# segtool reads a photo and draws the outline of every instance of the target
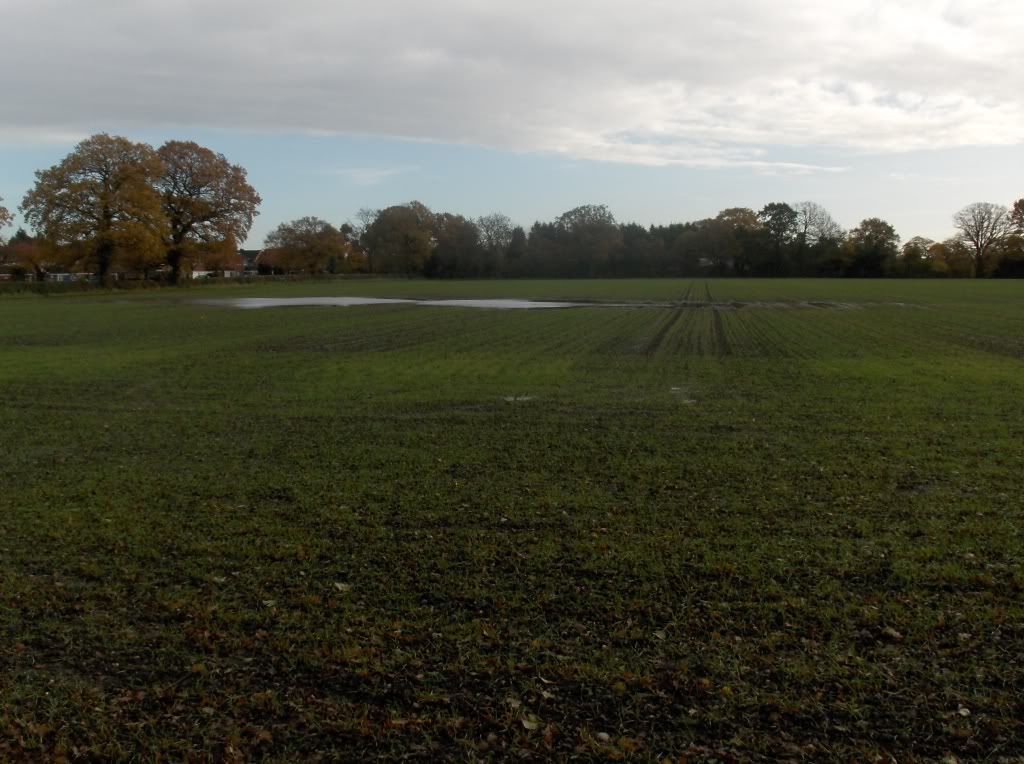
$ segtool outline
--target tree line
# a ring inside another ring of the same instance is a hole
[[[581,205],[548,222],[537,221],[527,231],[500,212],[473,219],[449,212],[435,212],[417,201],[376,210],[365,208],[339,227],[313,216],[282,223],[269,234],[254,264],[262,273],[293,274],[353,273],[417,275],[439,278],[534,277],[781,276],[881,277],[1024,277],[1024,201],[1008,206],[980,202],[969,205],[952,216],[957,235],[940,242],[917,236],[902,244],[893,226],[879,218],[867,218],[852,230],[843,229],[820,204],[772,202],[757,210],[735,207],[699,221],[647,226],[618,222],[605,205]],[[101,133],[82,142],[61,163],[36,173],[36,182],[19,207],[35,236],[20,230],[0,251],[8,266],[41,278],[55,269],[85,268],[104,282],[115,272],[129,272],[177,281],[194,268],[216,271],[241,270],[237,244],[246,239],[261,201],[242,168],[197,143],[171,140],[158,148]],[[13,219],[0,205],[0,230]]]
[[[354,221],[336,229],[320,219],[307,218],[282,225],[268,237],[263,266],[269,272],[354,272],[384,274],[413,274],[439,278],[540,277],[778,276],[883,277],[1024,277],[1024,198],[1010,208],[990,203],[971,204],[952,217],[959,234],[941,242],[917,236],[902,244],[894,228],[881,218],[867,218],[852,230],[844,230],[821,205],[811,202],[766,204],[760,211],[730,207],[712,218],[692,222],[646,226],[618,222],[605,205],[581,205],[548,222],[535,222],[528,232],[500,212],[472,219],[448,212],[435,213],[418,201],[377,210],[362,209]]]

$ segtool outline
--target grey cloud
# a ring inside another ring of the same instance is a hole
[[[0,107],[0,141],[157,127],[214,127],[384,135],[634,163],[736,166],[803,172],[829,168],[770,162],[755,150],[765,146],[826,146],[866,152],[1024,142],[1024,99],[1017,81],[1024,59],[1017,41],[1024,38],[1024,16],[1014,3],[990,0],[825,3],[809,0],[770,5],[755,0],[604,2],[519,2],[502,6],[469,0],[443,0],[415,6],[394,0],[376,2],[193,0],[93,0],[73,4],[51,0],[0,0],[6,28],[17,30],[0,50],[0,70],[11,72]]]

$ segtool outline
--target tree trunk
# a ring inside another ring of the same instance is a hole
[[[976,249],[976,252],[974,260],[974,278],[982,278],[984,275],[984,251],[980,249]]]
[[[180,282],[181,276],[181,265],[183,257],[182,248],[178,245],[174,245],[168,250],[167,261],[171,268],[171,282],[176,285]]]
[[[96,252],[97,256],[97,274],[101,285],[105,286],[109,284],[110,278],[110,273],[113,257],[114,248],[112,243],[108,242],[102,242],[98,247]]]

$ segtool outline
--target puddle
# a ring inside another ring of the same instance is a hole
[[[508,310],[513,309],[546,309],[580,307],[588,305],[584,303],[522,300],[518,299],[448,299],[444,300],[417,300],[417,304],[430,306],[453,307],[488,308]]]
[[[440,300],[358,297],[298,297],[294,298],[242,298],[198,300],[197,303],[205,305],[231,307],[242,309],[257,309],[296,306],[316,306],[353,307],[371,305],[402,304],[444,307],[486,308],[504,310],[527,309],[548,309],[578,307],[588,305],[584,303],[522,300],[523,299],[446,299]]]
[[[346,307],[383,304],[398,304],[411,303],[415,301],[400,299],[349,297],[298,297],[294,298],[242,298],[199,300],[199,304],[230,307],[245,309],[254,309],[296,306],[329,306]]]

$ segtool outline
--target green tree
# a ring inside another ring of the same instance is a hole
[[[745,275],[750,273],[758,259],[760,253],[763,248],[764,236],[762,226],[757,214],[751,208],[728,208],[719,212],[715,219],[730,226],[734,236],[739,246],[738,252],[733,259],[733,271],[735,275]]]
[[[607,271],[614,251],[621,245],[621,232],[611,211],[604,205],[587,204],[576,207],[562,214],[555,221],[556,239],[560,244],[558,258],[570,276],[595,276]]]
[[[432,253],[435,221],[431,211],[419,202],[411,202],[405,205],[397,205],[381,210],[363,233],[361,241],[368,254],[373,272],[386,273],[423,273]]]
[[[46,170],[36,172],[36,184],[26,195],[21,206],[26,221],[49,245],[68,250],[78,259],[92,263],[101,282],[107,282],[117,255],[129,252],[135,257],[156,260],[161,259],[168,228],[160,197],[154,186],[163,173],[162,161],[150,146],[121,137],[99,134],[82,141],[62,162]]]
[[[906,242],[901,249],[896,269],[901,275],[910,276],[917,276],[932,275],[936,272],[933,266],[933,262],[930,256],[930,249],[936,242],[925,237],[915,236]]]
[[[691,229],[680,234],[673,247],[675,255],[683,265],[684,272],[691,274],[706,272],[718,275],[723,275],[734,269],[734,262],[743,252],[737,239],[734,227],[727,222],[715,218],[698,221]]]
[[[1006,238],[1002,243],[997,253],[998,258],[993,275],[1004,278],[1024,278],[1024,233],[1014,233]]]
[[[899,252],[898,246],[900,238],[890,224],[878,218],[869,218],[862,221],[860,225],[850,231],[848,239],[851,256],[847,274],[851,276],[872,277],[885,275],[890,269]]]
[[[157,184],[168,223],[166,254],[172,280],[176,282],[180,279],[183,264],[204,251],[207,256],[225,242],[245,242],[262,199],[248,182],[245,169],[229,163],[225,157],[193,142],[169,141],[159,148],[158,154],[163,163],[163,171]]]
[[[655,275],[664,257],[664,246],[662,240],[653,234],[651,230],[635,223],[620,225],[621,248],[612,267],[612,276],[646,276]]]
[[[991,203],[977,202],[963,208],[953,216],[953,223],[960,232],[961,239],[973,249],[974,275],[978,277],[984,276],[989,255],[1014,229],[1014,223],[1007,207]]]
[[[775,275],[785,275],[788,270],[788,250],[797,235],[798,213],[791,206],[785,203],[776,202],[765,205],[758,213],[758,218],[765,235],[771,255],[771,259],[768,264],[768,270]]]
[[[511,234],[508,248],[506,252],[505,262],[502,264],[503,274],[516,274],[521,264],[527,256],[528,244],[527,236],[525,230],[520,226],[516,226],[513,230]]]
[[[434,244],[430,258],[424,271],[429,276],[452,277],[465,277],[486,275],[486,251],[481,244],[481,233],[476,223],[461,216],[449,213],[442,213],[435,216],[434,223]]]

